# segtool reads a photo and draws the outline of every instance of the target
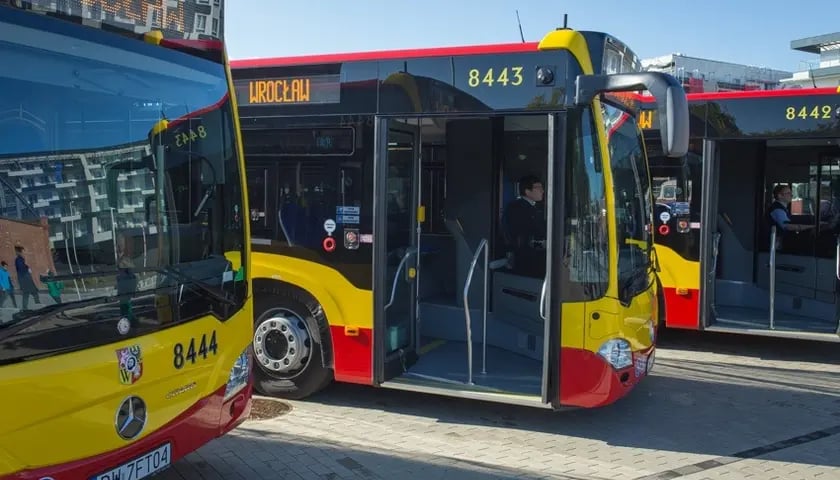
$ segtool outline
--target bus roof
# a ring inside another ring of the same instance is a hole
[[[369,61],[469,55],[533,52],[537,50],[538,42],[518,42],[463,46],[431,47],[412,49],[401,49],[323,54],[230,60],[231,68],[260,68],[337,63],[360,61]]]

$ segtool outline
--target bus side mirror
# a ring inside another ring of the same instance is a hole
[[[575,100],[578,105],[589,104],[596,95],[605,92],[634,91],[648,90],[656,100],[659,120],[659,125],[663,154],[669,157],[678,158],[685,156],[688,150],[689,136],[689,114],[688,103],[684,89],[673,76],[660,72],[640,72],[606,75],[579,75],[576,80],[576,96]]]

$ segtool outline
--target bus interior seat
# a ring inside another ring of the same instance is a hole
[[[494,316],[499,319],[511,323],[529,333],[538,337],[542,336],[544,332],[544,325],[539,313],[539,304],[543,279],[523,276],[503,271],[494,271],[493,276],[493,292],[492,296]]]

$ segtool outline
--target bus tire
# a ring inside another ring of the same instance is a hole
[[[251,346],[255,361],[254,376],[255,388],[261,395],[293,400],[303,399],[325,388],[333,379],[332,370],[324,366],[322,360],[322,351],[325,342],[322,336],[310,332],[318,332],[319,323],[326,325],[326,319],[319,303],[307,295],[289,291],[273,294],[257,294],[255,298],[254,333]]]

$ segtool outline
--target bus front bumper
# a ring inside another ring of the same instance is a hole
[[[229,432],[247,419],[251,409],[252,382],[250,380],[245,388],[228,400],[223,402],[226,386],[222,387],[211,395],[200,400],[187,410],[160,429],[123,448],[73,462],[32,470],[25,470],[11,475],[7,480],[40,480],[47,478],[54,480],[89,480],[128,478],[146,478],[166,469],[180,459],[214,439]]]
[[[617,370],[597,353],[585,349],[561,348],[560,405],[570,407],[595,408],[612,404],[630,393],[639,382],[650,373],[655,361],[655,345],[645,350],[633,352],[633,361],[631,365]]]

